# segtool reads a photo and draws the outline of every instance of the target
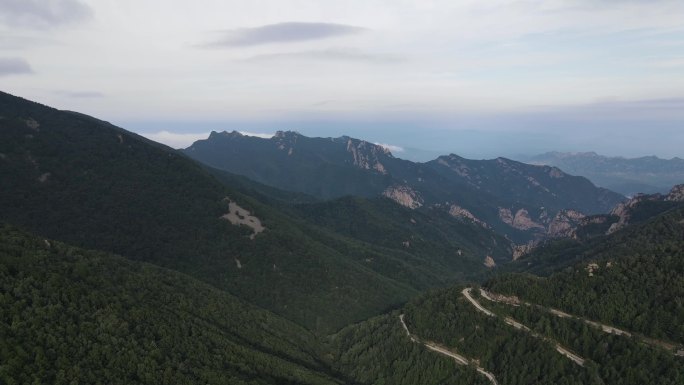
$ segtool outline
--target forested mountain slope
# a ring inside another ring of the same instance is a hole
[[[5,187],[0,192],[0,216],[5,221],[22,227],[43,236],[66,241],[79,246],[119,253],[129,258],[155,263],[185,272],[288,317],[312,328],[333,329],[350,322],[368,317],[405,300],[416,291],[411,286],[385,277],[311,237],[284,215],[271,207],[258,202],[221,183],[198,164],[173,150],[101,121],[79,114],[61,111],[6,94],[0,94],[0,176]],[[247,210],[260,221],[264,231],[256,235],[250,227],[233,225],[225,216],[237,207]]]
[[[593,239],[587,242],[552,244],[533,253],[519,262],[524,266],[528,265],[536,272],[535,265],[543,267],[540,271],[547,271],[556,267],[570,264],[570,266],[545,278],[524,274],[508,274],[493,279],[485,285],[493,291],[516,295],[525,300],[557,308],[595,320],[621,327],[655,338],[660,338],[684,344],[684,229],[684,204],[642,223],[629,226],[608,236]]]
[[[35,237],[2,224],[0,228],[0,364],[0,384],[50,383],[54,384],[87,383],[188,384],[339,384],[345,382],[331,373],[320,359],[322,348],[312,334],[301,327],[272,313],[248,304],[225,292],[180,273],[102,252],[89,251],[54,241]]]
[[[330,337],[334,367],[355,379],[367,384],[399,383],[443,384],[495,383],[472,368],[477,365],[492,375],[497,384],[638,384],[651,383],[676,385],[684,379],[684,359],[658,346],[643,344],[639,339],[607,333],[578,320],[559,317],[535,306],[512,306],[495,303],[478,296],[476,300],[493,315],[484,314],[464,297],[461,286],[425,293],[397,311],[346,328]],[[424,344],[440,347],[443,352],[452,352],[470,361],[469,365],[443,368],[441,363],[446,359],[445,354],[433,351]],[[557,350],[559,344],[582,360],[575,362]],[[403,329],[400,318],[401,314],[412,336]],[[479,290],[472,290],[474,296]]]
[[[96,119],[77,113],[60,111],[7,94],[0,94],[0,176],[4,187],[0,191],[0,217],[5,221],[45,237],[62,240],[78,246],[118,253],[132,259],[150,262],[184,272],[321,332],[327,332],[374,315],[402,303],[422,289],[445,284],[486,271],[482,262],[489,251],[496,251],[489,241],[476,245],[465,242],[465,235],[447,234],[463,241],[464,255],[457,255],[458,242],[453,242],[450,263],[430,262],[430,258],[443,257],[434,253],[397,253],[395,249],[374,245],[370,239],[358,239],[308,222],[305,217],[282,209],[292,202],[311,202],[308,196],[284,192],[237,177],[206,169],[178,152]],[[241,222],[244,212],[258,222],[258,230],[232,224],[230,220]],[[448,231],[470,231],[468,227],[451,226]]]
[[[413,209],[438,208],[457,217],[468,219],[495,229],[519,242],[553,235],[551,230],[561,218],[557,217],[561,210],[572,210],[586,214],[606,212],[623,199],[620,195],[604,189],[597,188],[584,178],[571,176],[556,168],[545,166],[533,166],[502,158],[484,161],[464,159],[452,154],[427,163],[416,163],[396,158],[382,146],[345,136],[337,138],[310,138],[294,132],[278,132],[271,140],[247,136],[234,132],[212,132],[208,139],[198,141],[183,151],[189,156],[210,166],[249,177],[259,182],[287,190],[302,192],[323,199],[335,198],[350,195],[372,198],[383,195]]]
[[[440,263],[445,272],[475,273],[478,269],[467,264],[483,265],[490,258],[497,263],[506,263],[511,259],[511,241],[493,231],[464,218],[456,218],[439,209],[432,209],[416,211],[399,205],[387,198],[374,198],[344,197],[330,201],[293,205],[292,214],[305,218],[309,222],[339,234],[399,252],[420,256],[419,261]]]
[[[408,369],[400,368],[408,376],[421,376],[422,358],[406,356],[418,343],[405,334],[398,318],[401,314],[412,336],[420,338],[420,343],[428,343],[467,358],[494,375],[499,384],[642,384],[646,383],[677,384],[684,381],[684,259],[684,205],[680,205],[665,212],[637,222],[606,236],[554,242],[513,263],[523,268],[552,272],[547,278],[525,273],[511,273],[496,275],[484,283],[490,294],[484,297],[476,287],[471,293],[484,309],[479,309],[465,297],[461,287],[433,291],[422,295],[395,312],[344,329],[331,339],[337,367],[354,377],[367,379],[368,383],[381,384],[387,373],[369,370],[374,364],[388,371],[392,364],[378,364],[377,355],[391,360],[409,360]],[[440,383],[443,372],[435,371],[435,377],[426,377],[425,383]],[[560,352],[559,346],[579,359],[575,362]],[[371,355],[371,345],[380,351]]]

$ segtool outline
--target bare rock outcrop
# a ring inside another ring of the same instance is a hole
[[[513,261],[514,261],[528,254],[538,245],[538,241],[531,241],[526,244],[520,245],[514,245],[513,248],[513,252],[512,257]]]
[[[636,205],[646,201],[656,201],[664,199],[661,194],[653,194],[649,195],[645,194],[638,194],[625,202],[617,204],[610,213],[610,215],[618,216],[618,222],[612,224],[607,232],[607,235],[613,233],[627,226],[631,218],[632,210]]]
[[[488,225],[476,217],[468,210],[457,205],[453,204],[449,208],[448,213],[452,216],[456,218],[464,218],[482,226],[488,228]]]
[[[684,202],[684,184],[681,184],[674,186],[664,200],[668,201],[679,202]]]
[[[397,185],[386,188],[383,192],[382,195],[393,200],[398,203],[408,208],[415,209],[423,206],[424,201],[420,194],[408,186],[404,185]]]
[[[243,225],[247,226],[253,230],[253,232],[250,236],[250,239],[254,239],[256,235],[262,232],[266,229],[262,224],[259,218],[253,215],[247,210],[243,208],[227,197],[223,200],[229,201],[229,212],[223,215],[221,218],[226,219],[234,225]],[[237,266],[240,267],[239,261]]]
[[[364,141],[356,140],[349,138],[347,141],[347,151],[351,153],[353,158],[353,164],[361,169],[374,170],[382,174],[387,174],[385,167],[379,159],[383,156],[392,156],[390,151],[387,148]]]
[[[520,230],[524,230],[537,229],[545,230],[545,226],[541,224],[536,222],[530,217],[529,213],[526,209],[522,208],[516,211],[514,216],[509,208],[499,208],[499,218],[505,223],[512,227]]]
[[[572,237],[574,234],[577,227],[586,216],[582,213],[574,210],[560,210],[554,217],[548,225],[547,231],[547,235],[552,238],[567,237]]]

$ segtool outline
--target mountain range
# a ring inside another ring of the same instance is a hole
[[[524,242],[549,235],[559,222],[583,215],[605,212],[624,199],[621,195],[595,186],[585,178],[569,175],[554,167],[529,165],[503,158],[482,161],[465,159],[453,154],[441,157],[426,163],[418,163],[396,158],[385,147],[345,136],[337,138],[309,138],[292,131],[280,132],[270,139],[248,136],[233,132],[212,132],[208,139],[198,141],[183,151],[188,156],[212,167],[243,175],[254,180],[277,188],[305,193],[321,199],[327,199],[350,195],[365,197],[385,196],[411,209],[437,208],[504,234],[516,242]]]
[[[519,160],[532,164],[556,166],[571,174],[585,176],[597,185],[601,186],[628,196],[632,196],[638,193],[665,193],[674,185],[684,183],[684,159],[679,158],[663,159],[653,156],[635,158],[613,157],[602,156],[594,152],[566,153],[559,152],[550,152],[530,157],[523,157]]]
[[[305,220],[317,206],[284,208],[272,201],[292,199],[296,194],[279,192],[218,170],[209,170],[176,151],[104,122],[81,114],[53,109],[3,93],[0,97],[0,114],[3,118],[0,134],[0,177],[10,188],[0,190],[0,217],[6,222],[43,237],[61,240],[76,246],[121,254],[133,260],[152,263],[185,273],[321,332],[328,332],[348,323],[361,320],[401,303],[421,290],[484,274],[488,268],[482,264],[488,257],[498,262],[509,260],[510,244],[504,237],[484,227],[437,212],[414,213],[400,205],[377,201],[340,201],[327,203],[328,211],[317,219],[319,223]],[[369,210],[375,212],[374,220],[362,234],[336,231],[342,224],[349,226],[348,210],[354,210],[361,220]],[[383,235],[389,240],[382,244],[369,240],[369,234]],[[240,217],[246,213],[260,224],[258,230]],[[393,230],[380,228],[379,223],[400,221]]]
[[[684,295],[684,195],[679,185],[666,194],[637,196],[630,200],[554,167],[529,165],[502,158],[477,162],[449,154],[423,164],[397,159],[383,147],[353,138],[310,138],[286,131],[269,140],[217,132],[183,151],[177,151],[100,120],[76,112],[62,111],[0,92],[0,335],[0,383],[281,384],[643,384],[681,384],[684,380],[684,306],[680,300]],[[515,244],[536,240],[539,246],[513,260]]]

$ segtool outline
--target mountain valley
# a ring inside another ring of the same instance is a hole
[[[349,137],[311,138],[292,132],[280,132],[270,140],[224,131],[177,151],[100,120],[76,112],[62,111],[0,92],[0,343],[0,383],[281,384],[339,384],[362,385],[403,384],[681,384],[684,380],[684,280],[684,190],[680,184],[665,193],[625,197],[555,167],[530,165],[507,159],[469,160],[450,153],[424,164],[401,160],[382,146]]]

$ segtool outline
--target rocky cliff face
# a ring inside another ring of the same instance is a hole
[[[579,216],[575,215],[570,222],[577,222],[569,228],[562,226],[555,236],[559,237],[580,238],[611,234],[624,228],[633,223],[642,222],[652,217],[677,206],[684,201],[684,185],[677,185],[672,188],[669,193],[665,195],[660,193],[650,194],[639,194],[623,202],[616,205],[608,214],[604,214],[588,216]]]
[[[684,184],[681,184],[674,186],[669,193],[665,198],[666,201],[680,202],[684,202]]]
[[[575,210],[561,210],[552,217],[549,216],[546,210],[542,210],[537,218],[534,221],[526,210],[520,208],[513,216],[510,209],[500,209],[499,213],[501,220],[513,227],[520,230],[531,230],[536,231],[536,238],[524,244],[514,246],[512,258],[515,260],[528,253],[534,249],[543,239],[573,237],[576,227],[587,217],[582,213]]]
[[[640,194],[625,202],[618,204],[609,214],[618,217],[618,221],[612,224],[608,230],[607,234],[610,234],[623,228],[629,224],[635,208],[642,203],[649,201],[661,201],[665,198],[660,194]]]
[[[278,131],[271,140],[275,141],[276,145],[279,150],[287,152],[288,155],[292,155],[297,144],[297,141],[300,136],[301,135],[297,133],[292,131]]]
[[[476,217],[468,210],[454,204],[449,206],[448,213],[452,216],[456,218],[463,218],[471,221],[484,227],[489,228],[487,224]]]
[[[517,245],[513,246],[513,252],[512,257],[513,261],[514,261],[527,254],[533,250],[540,243],[536,241],[531,241],[527,243],[522,245]]]
[[[392,157],[391,151],[381,146],[370,143],[366,141],[349,138],[347,138],[346,150],[352,155],[354,165],[359,168],[367,170],[372,170],[382,174],[387,174],[386,169],[382,162],[383,159],[387,157]]]
[[[519,209],[513,214],[510,208],[499,208],[499,217],[501,221],[518,230],[534,230],[545,235],[547,237],[562,237],[570,235],[572,230],[586,215],[576,210],[559,210],[553,218],[549,218],[547,210],[542,210],[536,218],[532,218],[527,209]]]
[[[404,185],[397,185],[386,188],[382,195],[393,200],[398,203],[408,208],[415,209],[423,206],[424,201],[420,194],[412,189],[408,186]]]
[[[544,229],[543,225],[534,221],[530,216],[528,210],[523,208],[519,209],[513,215],[511,209],[505,208],[499,208],[499,217],[503,222],[516,229],[521,230],[540,229]]]
[[[581,221],[586,217],[583,213],[573,210],[560,210],[549,223],[547,227],[547,234],[549,238],[572,237],[574,233],[574,230]]]

